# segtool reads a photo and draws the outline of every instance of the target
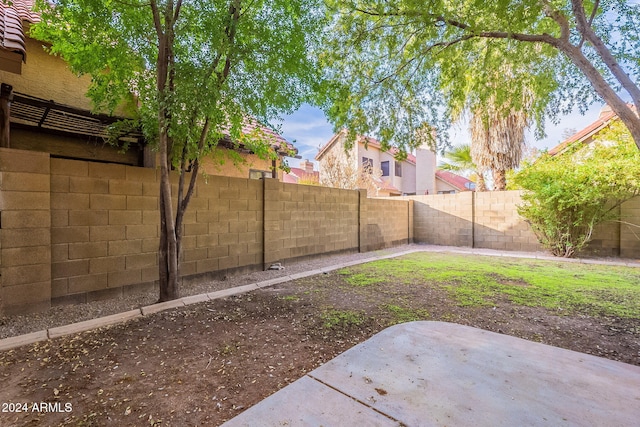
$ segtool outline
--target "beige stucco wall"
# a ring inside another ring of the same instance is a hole
[[[26,42],[27,57],[26,62],[22,65],[22,75],[0,71],[0,80],[13,86],[14,91],[30,95],[44,99],[88,110],[92,109],[91,101],[85,96],[91,80],[89,76],[78,76],[71,72],[67,64],[61,58],[52,56],[44,50],[44,43],[28,38]]]
[[[268,159],[263,159],[254,154],[244,153],[237,153],[229,154],[229,150],[222,148],[218,148],[216,154],[203,159],[201,165],[201,171],[206,174],[210,175],[234,177],[239,178],[249,178],[250,170],[262,171],[267,172],[270,177],[271,175],[272,162]],[[282,170],[276,168],[277,177],[282,178]],[[281,160],[277,160],[277,167],[281,165]]]
[[[444,181],[436,177],[435,183],[436,185],[436,194],[440,194],[440,192],[448,192],[453,191],[457,193],[459,190],[455,187]]]
[[[393,155],[387,152],[383,152],[378,148],[368,144],[367,148],[362,142],[355,144],[353,148],[345,152],[344,147],[344,135],[341,135],[336,143],[329,147],[324,155],[319,162],[319,168],[321,180],[325,172],[326,165],[323,160],[327,154],[331,153],[346,162],[352,165],[354,170],[358,169],[362,166],[363,156],[372,160],[374,169],[377,173],[381,173],[381,162],[389,161],[389,176],[381,176],[381,180],[388,182],[403,193],[408,194],[416,193],[416,165],[407,161],[402,161],[402,177],[395,176],[395,159]],[[389,190],[381,189],[376,196],[385,196],[389,195]]]

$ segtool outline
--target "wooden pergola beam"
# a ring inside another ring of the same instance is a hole
[[[0,147],[5,148],[10,148],[10,108],[13,92],[13,86],[3,83],[0,86]]]

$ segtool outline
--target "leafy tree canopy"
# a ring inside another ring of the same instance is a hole
[[[180,261],[184,214],[195,188],[200,158],[211,152],[226,134],[235,142],[240,142],[259,155],[275,157],[272,141],[262,132],[243,133],[242,129],[248,115],[267,121],[281,111],[290,111],[308,97],[317,78],[313,61],[307,50],[322,22],[319,0],[177,0],[57,0],[53,6],[42,2],[43,20],[33,31],[35,36],[52,43],[51,52],[63,56],[74,71],[91,75],[92,83],[89,94],[99,108],[113,109],[133,94],[138,104],[136,124],[141,126],[149,142],[157,146],[160,160],[160,229],[159,262],[160,302],[179,297]],[[177,192],[172,189],[169,174],[173,166],[179,173]]]
[[[426,0],[328,0],[332,16],[332,26],[324,43],[325,48],[321,57],[327,68],[327,78],[331,83],[326,87],[325,109],[337,127],[347,127],[355,134],[376,134],[386,148],[393,143],[406,150],[423,142],[414,132],[427,124],[437,128],[440,136],[444,134],[448,123],[489,100],[504,107],[505,113],[526,109],[541,135],[544,118],[556,119],[576,106],[583,111],[598,95],[610,104],[628,126],[635,118],[615,92],[621,88],[636,104],[640,103],[640,91],[635,83],[640,73],[640,6],[621,0],[495,0]],[[640,148],[640,122],[635,115],[637,129],[634,138]]]
[[[161,101],[157,85],[159,46],[152,5],[158,10],[160,21],[164,25],[169,21],[164,13],[171,1],[57,0],[53,6],[42,2],[43,22],[32,29],[34,37],[51,43],[50,53],[62,56],[74,72],[91,75],[92,83],[89,94],[98,109],[113,110],[132,95],[136,97],[138,118],[150,143],[157,143],[159,130],[158,123],[160,104],[168,110],[166,128],[172,138],[175,162],[186,143],[192,158],[202,153],[196,150],[204,119],[209,118],[208,147],[213,147],[222,136],[229,135],[236,141],[241,140],[242,121],[249,114],[266,123],[281,112],[290,112],[309,96],[313,83],[317,81],[316,68],[306,51],[320,25],[319,1],[260,0],[249,2],[213,0],[187,0],[175,2],[172,47],[171,86]],[[249,138],[246,142],[258,151],[267,149],[258,144],[259,138]],[[230,9],[237,8],[240,14],[235,20]]]

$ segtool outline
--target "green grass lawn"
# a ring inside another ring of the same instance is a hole
[[[562,314],[573,314],[580,313],[597,316],[614,316],[626,318],[640,318],[640,268],[549,261],[515,258],[501,258],[471,255],[432,253],[417,253],[403,257],[373,262],[342,270],[340,274],[349,285],[359,288],[378,286],[383,283],[412,284],[422,283],[443,288],[461,306],[485,306],[496,305],[505,299],[519,305],[548,308]],[[388,305],[388,310],[408,319],[414,317],[414,313],[409,313],[398,306]]]

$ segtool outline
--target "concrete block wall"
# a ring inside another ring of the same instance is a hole
[[[11,314],[31,311],[44,310],[50,306],[51,294],[50,186],[49,177],[49,155],[12,149],[0,148],[0,313]]]
[[[480,192],[474,193],[474,233],[473,237],[474,247],[502,250],[523,251],[538,251],[542,249],[534,233],[524,219],[517,214],[517,205],[521,203],[520,191],[503,191],[501,192]]]
[[[322,187],[282,183],[272,179],[263,180],[265,189],[264,198],[264,266],[289,259],[297,259],[320,254],[359,251],[359,210],[360,192]]]
[[[451,246],[473,247],[473,192],[463,192],[457,194],[410,196],[408,200],[413,200],[413,238],[415,242]]]
[[[368,199],[365,192],[282,183],[272,179],[263,180],[210,176],[201,177],[184,219],[181,273],[186,280],[233,271],[259,270],[273,263],[326,254],[372,250],[409,242],[515,250],[540,250],[535,236],[515,211],[520,198],[517,192],[414,196],[408,198]],[[159,238],[159,215],[158,208],[159,174],[156,170],[120,165],[51,158],[46,153],[0,148],[0,315],[47,309],[52,303],[77,302],[128,295],[128,290],[142,285],[153,286],[158,277],[157,254]],[[624,257],[640,258],[640,197],[622,205],[623,222],[605,225],[598,232],[599,249],[608,248]],[[172,176],[174,189],[178,176]]]
[[[51,304],[72,303],[126,296],[133,288],[157,286],[158,272],[157,252],[159,241],[159,171],[123,165],[54,158],[45,153],[0,148],[0,315],[47,309]],[[373,249],[410,241],[412,210],[408,201],[366,199],[366,192],[281,183],[275,179],[255,180],[217,176],[199,177],[196,190],[184,217],[181,266],[183,280],[199,279],[204,275],[221,275],[228,271],[256,271],[273,263],[319,255]],[[171,176],[175,195],[178,177]]]
[[[621,205],[620,241],[620,257],[640,259],[640,197],[637,197]]]
[[[521,191],[505,191],[503,192],[468,192],[453,194],[414,196],[409,197],[413,202],[414,242],[421,243],[518,251],[544,251],[527,222],[517,214],[517,207],[521,202]],[[640,258],[640,196],[623,204],[621,208],[622,222],[608,222],[597,227],[592,240],[583,253],[601,256],[620,256],[626,258]]]
[[[263,181],[218,176],[198,177],[196,196],[192,198],[188,208],[184,226],[182,272],[184,276],[208,274],[212,272],[232,270],[240,268],[261,269],[263,262],[263,247],[264,225],[263,217],[264,203]]]
[[[410,231],[412,227],[410,215],[410,204],[407,200],[391,199],[366,199],[366,214],[362,216],[363,222],[365,223],[364,234],[361,238],[364,241],[361,247],[363,251],[369,251],[402,244],[406,244],[411,241],[411,235]]]
[[[61,159],[51,159],[51,203],[52,297],[55,302],[77,302],[125,295],[129,287],[153,283],[158,279],[159,211],[159,171],[144,168]],[[262,267],[263,205],[263,187],[261,181],[214,176],[200,179],[184,218],[181,261],[181,276],[190,277],[244,267]],[[170,178],[176,195],[178,178],[175,174]]]
[[[125,287],[154,281],[158,278],[157,257],[159,229],[158,196],[159,189],[155,170],[119,165],[51,158],[51,228],[52,274],[51,289],[53,302],[79,302],[88,300],[121,296]]]

